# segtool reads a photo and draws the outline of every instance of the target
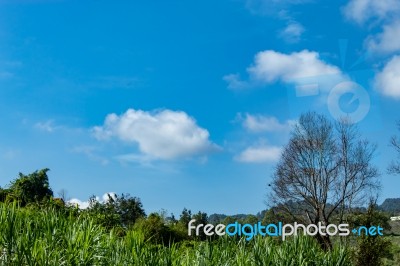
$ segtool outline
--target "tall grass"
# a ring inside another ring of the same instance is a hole
[[[319,265],[350,265],[350,257],[346,248],[336,247],[332,252],[324,252],[313,239],[300,237],[279,243],[276,239],[259,237],[248,242],[243,239],[237,240],[227,237],[222,237],[214,241],[207,241],[199,242],[193,241],[167,245],[158,245],[152,244],[146,240],[141,232],[135,231],[128,231],[124,237],[120,237],[113,231],[107,233],[104,229],[94,224],[90,217],[84,216],[65,216],[53,210],[43,210],[33,211],[28,209],[20,208],[14,204],[0,204],[0,265],[138,265],[142,266],[151,265],[184,265],[191,266],[214,265],[241,265],[245,266],[260,265]]]

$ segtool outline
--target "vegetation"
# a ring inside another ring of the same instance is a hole
[[[23,206],[27,204],[48,199],[53,196],[53,191],[50,189],[49,184],[47,173],[50,170],[46,168],[39,171],[36,171],[28,175],[25,175],[19,172],[19,177],[12,181],[8,189],[2,189],[0,192],[0,199],[3,201],[17,201]]]
[[[357,238],[357,247],[355,251],[355,262],[357,266],[376,266],[383,265],[383,258],[389,256],[390,256],[391,242],[390,240],[377,235],[371,236],[362,235]],[[352,226],[364,226],[369,227],[378,225],[387,230],[391,229],[389,222],[388,216],[378,211],[375,203],[371,202],[366,213],[357,214],[352,216]]]
[[[124,237],[119,237],[114,230],[108,231],[95,223],[91,217],[83,215],[76,217],[72,215],[63,215],[53,209],[46,209],[36,210],[18,207],[16,203],[1,203],[0,208],[0,247],[2,251],[0,261],[1,265],[189,265],[316,265],[350,265],[350,259],[349,252],[343,247],[336,247],[331,253],[324,252],[313,239],[300,237],[292,240],[280,243],[271,238],[258,238],[251,242],[246,242],[243,238],[238,241],[224,237],[213,241],[187,241],[163,245],[153,243],[145,236],[141,230],[128,229]]]
[[[101,225],[110,230],[113,228],[126,228],[135,224],[136,220],[140,218],[145,217],[145,212],[143,208],[142,204],[139,198],[132,197],[128,194],[123,194],[120,196],[116,195],[112,196],[108,193],[108,199],[104,203],[98,202],[94,196],[89,199],[89,203],[88,214],[90,215],[95,219],[96,223]]]

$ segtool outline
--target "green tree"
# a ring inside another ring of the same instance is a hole
[[[128,194],[122,194],[121,196],[115,195],[115,199],[109,195],[109,201],[105,204],[111,204],[116,210],[116,211],[121,218],[122,225],[126,227],[133,225],[138,218],[147,216],[146,215],[139,197],[132,197]]]
[[[274,207],[266,211],[262,220],[262,224],[278,224],[279,222],[286,223],[292,223],[294,222],[293,217],[291,217],[288,213],[283,211],[276,207]]]
[[[208,217],[207,213],[199,211],[199,212],[193,215],[192,218],[196,220],[194,224],[196,226],[200,224],[206,225],[207,223],[208,225]],[[200,229],[200,233],[198,237],[201,240],[205,240],[207,237],[202,229],[201,231]]]
[[[237,220],[231,216],[227,216],[222,222],[222,224],[229,225],[227,224],[235,223]]]
[[[156,213],[152,213],[146,218],[139,218],[135,224],[133,228],[143,233],[145,239],[151,242],[156,243],[167,245],[173,242],[179,241],[188,236],[183,234],[179,231],[174,230],[174,227],[166,225],[166,221],[160,214]]]
[[[258,223],[258,219],[255,215],[249,214],[251,215],[247,215],[243,222],[245,224],[256,224]]]
[[[361,235],[357,240],[357,250],[355,255],[356,265],[359,266],[378,266],[383,265],[383,258],[389,255],[391,246],[391,242],[383,237],[378,235],[372,236]],[[352,224],[355,226],[364,226],[368,228],[372,226],[378,226],[378,225],[384,229],[390,229],[389,218],[383,213],[378,211],[376,204],[371,202],[366,213],[360,214],[354,216]]]
[[[191,210],[189,210],[185,208],[184,208],[180,216],[179,223],[186,227],[188,226],[188,224],[192,218]]]
[[[135,197],[132,197],[128,194],[122,194],[121,196],[108,194],[108,199],[104,202],[100,202],[93,196],[90,198],[89,203],[88,213],[95,218],[98,223],[109,229],[116,227],[128,228],[133,225],[137,219],[147,216],[146,215],[141,202],[139,198]]]
[[[47,173],[50,169],[46,168],[45,169],[39,170],[27,175],[19,173],[19,177],[12,181],[9,187],[8,191],[8,196],[12,199],[18,200],[23,206],[29,203],[38,202],[53,196],[53,192],[50,187],[48,178]]]

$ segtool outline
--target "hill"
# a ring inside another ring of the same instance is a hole
[[[387,198],[379,207],[380,210],[387,212],[393,215],[400,215],[400,198]]]

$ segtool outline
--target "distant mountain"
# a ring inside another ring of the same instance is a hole
[[[379,209],[392,215],[400,215],[400,198],[387,198],[382,204],[378,206]],[[237,221],[241,220],[242,221],[246,219],[247,217],[251,215],[252,214],[238,214],[234,215],[216,214],[211,214],[208,218],[208,222],[214,224],[222,223],[227,217],[230,217]],[[262,210],[264,211],[259,212],[255,215],[260,222],[263,218],[265,214],[266,210]],[[365,212],[367,208],[363,207],[358,208],[352,210],[354,211]],[[293,203],[293,207],[299,206]]]
[[[214,224],[222,223],[223,222],[225,218],[230,217],[237,221],[241,220],[245,220],[250,214],[237,214],[233,215],[217,214],[211,214],[208,218],[208,222]]]
[[[220,214],[211,214],[208,218],[208,222],[213,224],[217,224],[222,222],[227,216],[228,215]]]
[[[387,198],[379,207],[379,209],[383,211],[397,215],[400,215],[400,198]]]

